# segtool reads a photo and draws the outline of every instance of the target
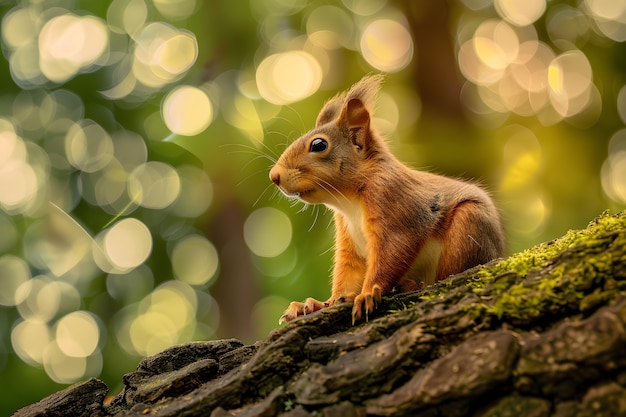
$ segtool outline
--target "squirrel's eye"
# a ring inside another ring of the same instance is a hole
[[[310,152],[320,153],[325,151],[328,147],[328,145],[327,141],[321,138],[316,138],[311,141],[310,146]]]

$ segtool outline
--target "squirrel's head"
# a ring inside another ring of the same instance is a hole
[[[361,164],[387,149],[371,125],[371,116],[383,75],[365,76],[349,90],[334,97],[327,102],[318,115],[315,128],[300,137],[285,150],[270,172],[270,178],[287,197],[300,199],[309,203],[325,203],[333,205],[341,198],[350,198],[359,188],[364,179],[359,175]]]

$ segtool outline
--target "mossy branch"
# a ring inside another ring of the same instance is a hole
[[[65,413],[69,404],[80,404],[86,411],[70,410],[74,415],[157,416],[420,416],[499,416],[503,415],[564,416],[586,415],[601,416],[626,415],[626,261],[626,212],[611,216],[607,212],[590,223],[588,227],[506,258],[472,269],[417,292],[398,294],[385,298],[370,321],[351,327],[350,305],[335,306],[298,319],[272,332],[267,339],[247,347],[235,340],[192,343],[174,347],[141,362],[136,371],[124,377],[125,388],[108,407],[102,406],[103,384],[93,380],[79,384],[19,411],[17,417]]]

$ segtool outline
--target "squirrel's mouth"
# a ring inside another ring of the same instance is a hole
[[[290,192],[286,190],[285,191],[282,187],[278,187],[281,192],[282,192],[284,196],[290,200],[303,200],[304,202],[304,197],[305,197],[311,194],[316,190],[312,189],[306,189],[298,191],[294,191]]]
[[[311,189],[307,189],[299,191],[293,192],[289,192],[280,187],[279,188],[280,190],[285,197],[291,200],[298,199],[302,199],[304,195],[305,196],[315,191]]]

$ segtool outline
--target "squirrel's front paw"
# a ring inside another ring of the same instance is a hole
[[[352,323],[353,325],[362,318],[364,313],[366,322],[368,319],[369,313],[372,313],[382,298],[382,288],[378,285],[374,285],[371,292],[363,292],[354,299],[354,303],[352,311]]]
[[[304,302],[291,302],[289,306],[279,320],[279,325],[285,322],[288,322],[296,318],[296,317],[312,313],[321,309],[329,306],[328,302],[321,302],[315,299],[311,298],[307,298]]]
[[[356,293],[352,292],[352,293],[335,296],[331,297],[327,302],[328,306],[332,306],[338,304],[348,303],[352,303],[355,299],[357,295]]]

